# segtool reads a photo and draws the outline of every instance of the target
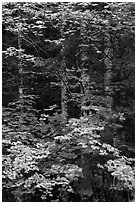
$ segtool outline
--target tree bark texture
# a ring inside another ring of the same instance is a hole
[[[83,15],[81,22],[81,43],[82,45],[80,53],[81,51],[81,67],[80,65],[81,73],[81,80],[82,84],[81,91],[81,116],[83,115],[84,109],[83,111],[82,107],[85,106],[85,96],[87,97],[89,90],[89,77],[87,73],[86,61],[87,57],[87,43],[85,39],[84,38],[85,35],[84,35],[86,31],[86,27],[87,25],[85,23],[84,17]]]
[[[62,116],[64,119],[65,122],[67,119],[67,114],[68,116],[67,109],[67,88],[65,84],[64,85],[65,78],[66,80],[66,68],[65,57],[63,57],[61,68],[62,72],[62,77],[64,80],[62,81],[61,82],[61,104],[62,112]]]
[[[65,123],[67,120],[68,113],[66,112],[68,112],[67,109],[68,109],[67,106],[67,88],[65,84],[64,85],[64,81],[66,81],[66,61],[65,56],[63,56],[61,64],[61,70],[62,74],[61,78],[63,78],[63,80],[61,82],[61,102],[62,116],[64,120]],[[61,35],[64,40],[65,40],[64,27],[65,22],[64,19],[64,8],[62,3],[62,24],[61,28],[60,32],[61,30]],[[62,44],[62,52],[63,54],[65,49],[64,45],[64,41]]]
[[[19,64],[18,62],[19,72],[19,81],[20,79],[19,84],[19,94],[20,108],[20,112],[19,123],[21,127],[23,123],[23,108],[24,104],[23,97],[23,71],[22,56],[22,48],[21,50],[22,36],[21,31],[22,27],[21,23],[19,23],[18,32],[18,60]]]
[[[113,105],[113,98],[112,81],[112,77],[113,61],[113,51],[110,38],[111,37],[109,33],[106,33],[104,39],[105,45],[105,49],[104,51],[105,57],[104,61],[105,65],[105,69],[106,71],[104,77],[104,86],[106,97],[106,104],[107,108],[111,110]]]

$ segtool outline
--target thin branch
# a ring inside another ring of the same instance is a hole
[[[33,42],[31,42],[28,40],[24,38],[23,40],[26,40],[24,41],[31,43],[29,44],[33,44],[32,45],[36,51],[38,55],[39,58],[39,53],[36,47]]]
[[[69,93],[72,97],[72,94],[70,90],[70,88],[67,83],[63,78],[61,74],[57,73],[59,74],[55,76],[57,76],[61,79],[64,84],[69,92]]]
[[[35,43],[35,47],[36,46],[42,51],[46,54],[47,54],[45,50],[44,50],[31,39],[27,36],[27,37],[34,45]],[[24,32],[23,34],[25,35]]]

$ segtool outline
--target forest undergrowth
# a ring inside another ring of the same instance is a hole
[[[77,201],[82,202],[87,201],[102,202],[125,201],[130,201],[134,199],[134,182],[135,172],[134,165],[135,161],[134,158],[127,158],[121,147],[116,145],[117,138],[113,139],[112,144],[106,143],[103,136],[105,131],[105,135],[106,139],[110,137],[107,132],[108,128],[112,128],[108,121],[108,116],[111,117],[111,126],[113,120],[118,116],[111,113],[106,114],[106,119],[101,120],[101,111],[91,116],[85,116],[78,119],[72,118],[65,124],[61,115],[56,112],[53,116],[43,115],[42,116],[39,121],[33,116],[33,123],[31,120],[29,125],[25,125],[25,119],[23,122],[22,126],[18,127],[17,118],[18,114],[12,118],[8,118],[8,110],[5,110],[5,115],[3,129],[3,201],[25,202],[32,201],[56,201],[69,202]],[[118,123],[114,125],[118,128]]]

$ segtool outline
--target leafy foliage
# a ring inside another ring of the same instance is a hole
[[[134,199],[135,186],[134,133],[134,53],[134,18],[135,12],[134,3],[128,2],[83,2],[60,2],[54,3],[48,2],[44,3],[30,2],[11,2],[3,4],[3,103],[3,201],[8,202],[40,202],[78,202],[113,202],[130,201]]]
[[[114,177],[115,182],[110,180],[108,185],[103,187],[105,191],[109,192],[113,186],[114,191],[126,190],[129,193],[134,190],[134,169],[132,166],[135,160],[120,156],[120,151],[109,144],[103,143],[99,140],[101,135],[97,134],[105,128],[102,126],[96,126],[90,123],[88,125],[88,118],[83,118],[79,119],[71,119],[64,129],[63,128],[59,129],[54,123],[50,123],[50,140],[48,134],[42,139],[36,139],[29,145],[24,143],[23,137],[26,137],[27,132],[13,132],[9,129],[3,132],[7,136],[3,141],[3,194],[12,195],[14,201],[33,201],[35,198],[40,201],[68,201],[75,198],[75,195],[78,193],[81,200],[85,201],[88,199],[92,199],[97,196],[97,188],[101,189],[104,184],[103,180],[102,173],[110,177]],[[52,120],[58,122],[58,126],[62,127],[59,115],[55,114]],[[29,139],[31,138],[31,134],[29,132]],[[18,136],[22,137],[20,141]],[[89,177],[91,181],[89,184]],[[83,185],[85,186],[83,190]],[[107,184],[108,180],[106,180]]]

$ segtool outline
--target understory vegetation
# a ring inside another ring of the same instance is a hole
[[[2,79],[2,97],[3,108],[2,139],[2,196],[3,202],[129,202],[135,200],[135,106],[134,102],[135,76],[135,67],[134,63],[135,53],[134,49],[135,29],[135,4],[130,2],[83,2],[48,2],[44,3],[32,2],[5,2],[2,7],[2,50]]]

